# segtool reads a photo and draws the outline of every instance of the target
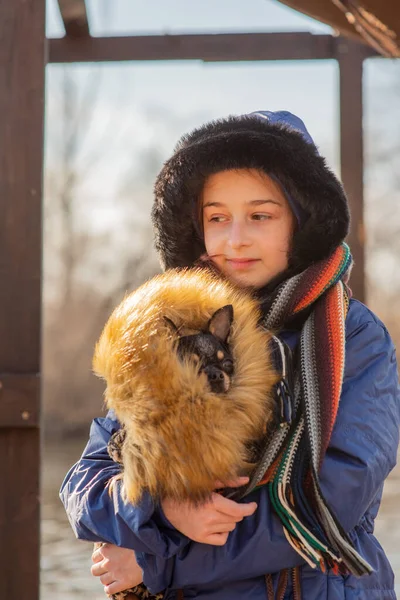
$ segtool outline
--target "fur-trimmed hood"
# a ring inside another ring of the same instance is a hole
[[[289,257],[288,276],[301,271],[313,263],[327,257],[346,237],[349,227],[349,214],[346,196],[342,186],[318,152],[302,121],[290,113],[282,111],[275,113],[261,111],[247,115],[231,117],[211,122],[183,137],[176,147],[173,155],[164,165],[156,181],[152,216],[155,233],[155,244],[164,268],[192,266],[205,251],[198,213],[198,200],[207,177],[219,171],[241,168],[258,168],[278,180],[291,205],[297,208],[301,215],[301,223],[294,235],[292,251]]]
[[[204,270],[171,270],[148,281],[127,297],[112,313],[96,346],[93,364],[95,373],[106,380],[106,403],[115,413],[127,433],[122,452],[124,467],[124,489],[128,500],[134,503],[138,501],[143,491],[148,490],[153,497],[169,496],[181,500],[201,501],[210,495],[216,480],[230,480],[251,469],[249,442],[260,439],[265,424],[271,421],[274,401],[272,392],[277,376],[270,362],[269,343],[270,335],[258,326],[259,310],[256,302],[248,295]],[[176,325],[195,330],[204,329],[212,314],[227,303],[233,305],[234,317],[229,342],[235,365],[235,371],[229,391],[220,395],[211,392],[204,374],[199,374],[195,363],[178,359],[174,338],[163,317],[171,318]]]

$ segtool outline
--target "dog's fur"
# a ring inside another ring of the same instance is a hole
[[[93,364],[94,372],[106,381],[106,405],[115,411],[117,417],[126,430],[126,439],[123,446],[123,489],[128,501],[136,504],[145,490],[154,498],[170,497],[182,501],[202,502],[211,496],[216,480],[227,481],[235,478],[240,474],[248,474],[253,466],[249,443],[262,437],[266,423],[271,421],[273,413],[272,389],[278,378],[270,362],[268,346],[270,335],[258,325],[260,315],[257,304],[247,292],[241,291],[205,270],[170,270],[150,280],[130,295],[116,308],[106,325],[96,346]],[[189,360],[180,359],[176,351],[176,340],[164,318],[171,319],[183,333],[202,331],[216,309],[228,304],[233,306],[234,320],[228,341],[234,358],[235,370],[228,393],[216,394],[211,392],[205,374],[199,374],[198,366]]]

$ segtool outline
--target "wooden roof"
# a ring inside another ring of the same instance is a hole
[[[377,50],[380,54],[390,57],[400,57],[400,0],[280,0],[281,3],[331,26],[342,34],[365,42]]]

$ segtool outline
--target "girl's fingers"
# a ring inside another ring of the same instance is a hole
[[[232,523],[232,521],[228,523],[219,523],[212,527],[211,530],[211,535],[218,534],[228,534],[234,530],[236,525],[236,523]]]
[[[228,515],[222,512],[217,512],[213,518],[209,520],[210,526],[214,528],[219,526],[233,524],[235,525],[243,520],[244,516],[238,515],[234,516]]]
[[[257,508],[257,504],[255,502],[245,503],[238,503],[232,500],[226,498],[218,494],[214,493],[213,496],[213,505],[216,510],[225,515],[230,517],[237,518],[243,518],[249,516],[253,514]]]
[[[215,482],[215,489],[219,489],[227,487],[239,487],[244,485],[248,483],[249,481],[249,477],[245,476],[241,477],[238,477],[237,479],[224,482],[219,481],[219,480]]]
[[[101,562],[99,562],[92,565],[91,570],[91,574],[94,576],[100,576],[104,575],[108,571],[103,561]]]
[[[226,543],[229,533],[216,533],[209,536],[208,537],[206,543],[212,545],[218,546],[222,546]]]
[[[104,587],[104,590],[106,594],[110,596],[119,592],[123,592],[125,588],[124,585],[121,585],[121,582],[115,581]]]
[[[95,563],[102,561],[104,557],[103,556],[101,552],[101,548],[97,548],[92,554],[91,559],[92,557],[92,562]]]
[[[105,586],[107,586],[115,582],[114,578],[111,573],[108,572],[106,573],[100,577],[100,582]]]

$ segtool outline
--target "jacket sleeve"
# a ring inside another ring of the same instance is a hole
[[[92,424],[89,441],[79,461],[73,466],[64,479],[60,492],[60,497],[76,537],[83,540],[95,542],[106,542],[135,550],[139,561],[143,565],[141,553],[149,553],[164,559],[171,557],[189,541],[184,535],[173,529],[162,513],[161,509],[153,503],[149,496],[145,494],[139,505],[135,506],[124,502],[121,497],[119,481],[114,487],[112,495],[109,494],[108,481],[120,471],[120,467],[108,455],[107,444],[111,435],[121,427],[110,410],[106,418],[95,419]]]
[[[399,437],[399,415],[400,396],[395,351],[391,340],[386,330],[364,306],[360,317],[352,316],[346,324],[346,366],[339,411],[327,453],[320,474],[321,489],[331,507],[347,532],[351,531],[361,520],[380,492],[383,482],[395,464]],[[285,539],[281,525],[270,506],[267,490],[263,488],[247,497],[246,501],[254,500],[259,504],[256,513],[239,523],[223,547],[217,547],[192,543],[174,557],[173,577],[169,585],[174,588],[215,584],[222,585],[226,582],[254,577],[302,564],[302,560]],[[150,586],[157,567],[152,557],[148,557],[145,581]]]

